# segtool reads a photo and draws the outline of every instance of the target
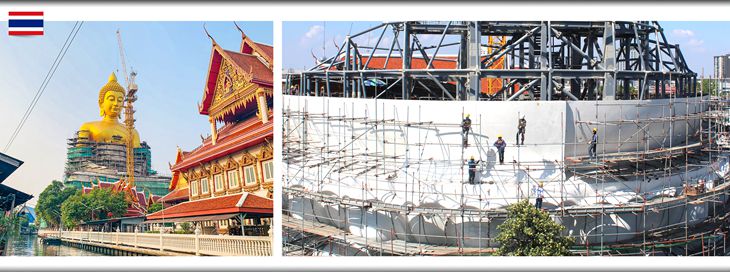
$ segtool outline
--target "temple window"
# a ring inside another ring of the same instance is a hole
[[[234,169],[227,172],[228,184],[229,188],[238,188],[239,186],[239,178],[238,171]]]
[[[215,190],[216,192],[225,190],[224,189],[223,176],[222,174],[218,174],[214,175],[214,182]]]
[[[256,177],[254,167],[255,166],[252,165],[244,167],[245,180],[245,184],[248,185],[254,184],[258,181],[256,181]]]
[[[273,181],[274,176],[273,175],[273,162],[274,161],[270,160],[262,163],[262,164],[264,171],[264,181],[267,182]]]
[[[200,182],[201,184],[201,193],[204,194],[208,194],[209,192],[209,183],[207,178],[201,178]]]
[[[193,196],[197,196],[198,194],[198,181],[193,181],[190,183],[190,187],[191,195]]]

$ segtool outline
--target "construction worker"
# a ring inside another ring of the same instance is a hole
[[[597,128],[593,128],[592,132],[593,132],[592,138],[589,144],[589,154],[590,158],[595,158],[596,156],[596,150],[598,138],[597,133]]]
[[[502,135],[498,135],[498,137],[497,141],[495,141],[494,145],[497,149],[498,151],[500,164],[504,165],[504,154],[506,146],[506,142],[502,139]]]
[[[462,130],[463,144],[464,146],[468,146],[468,135],[471,128],[471,123],[470,114],[466,114],[465,117],[462,122],[461,127],[462,125]]]
[[[523,117],[519,119],[518,124],[518,131],[516,137],[516,144],[519,145],[524,145],[524,141],[526,124],[526,120],[524,116],[521,116]],[[520,142],[520,135],[522,136],[522,140]]]
[[[539,182],[539,187],[533,189],[536,196],[536,201],[535,206],[537,209],[541,209],[542,208],[542,204],[545,192],[544,188],[543,187],[543,182]]]
[[[476,169],[477,164],[481,161],[480,160],[476,161],[475,160],[474,156],[471,156],[470,160],[468,161],[469,183],[470,184],[475,184],[474,179],[475,179]]]

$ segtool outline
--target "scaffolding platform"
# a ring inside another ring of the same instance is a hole
[[[298,231],[304,232],[308,234],[333,239],[343,243],[353,243],[366,246],[369,249],[389,255],[404,256],[436,256],[459,255],[474,255],[489,254],[494,252],[495,248],[464,248],[449,246],[440,246],[417,243],[400,240],[378,241],[350,234],[333,226],[316,222],[297,219],[289,215],[282,215],[282,227]]]

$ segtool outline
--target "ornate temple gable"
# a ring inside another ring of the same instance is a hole
[[[224,58],[220,65],[218,75],[216,82],[211,105],[208,111],[211,119],[222,121],[224,116],[232,114],[243,108],[250,102],[256,99],[258,85],[252,82],[253,77],[250,71],[246,71]]]
[[[264,144],[259,152],[258,157],[259,161],[265,161],[273,158],[273,150],[270,144]]]
[[[256,158],[248,152],[243,154],[240,165],[243,166],[248,166],[256,163]]]
[[[216,162],[213,162],[210,168],[210,172],[213,174],[217,174],[222,172],[223,171],[223,167]]]
[[[233,170],[238,168],[239,167],[239,163],[234,159],[232,157],[228,157],[228,158],[225,164],[224,165],[224,169],[229,170]]]

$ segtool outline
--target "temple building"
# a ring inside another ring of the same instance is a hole
[[[111,185],[118,182],[125,177],[127,172],[126,159],[126,139],[133,136],[134,153],[135,191],[143,193],[147,199],[152,195],[162,196],[168,193],[170,177],[158,175],[151,167],[151,147],[145,142],[140,140],[139,134],[135,129],[130,136],[125,126],[119,120],[126,93],[125,89],[117,82],[116,76],[112,73],[108,81],[99,91],[98,102],[102,120],[84,123],[72,138],[67,140],[67,159],[65,169],[64,182],[66,186],[72,186],[80,189]],[[109,185],[101,185],[105,182]]]
[[[241,29],[242,39],[239,51],[224,50],[211,36],[212,50],[201,103],[198,109],[201,115],[207,116],[212,133],[202,141],[201,145],[190,151],[178,150],[175,162],[171,167],[173,175],[170,185],[171,192],[159,200],[167,208],[147,216],[147,223],[169,223],[194,222],[203,234],[267,235],[273,214],[273,110],[273,46],[252,41]]]

